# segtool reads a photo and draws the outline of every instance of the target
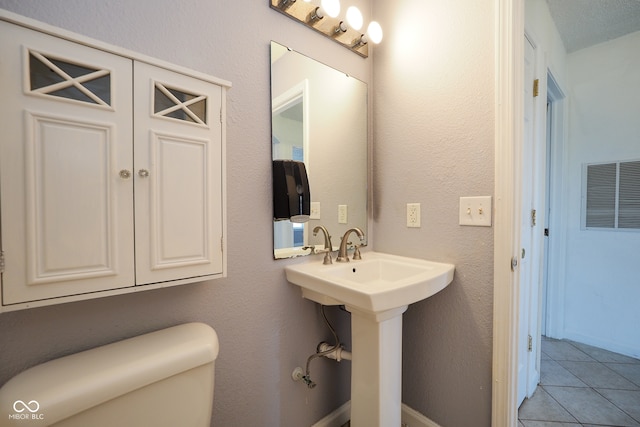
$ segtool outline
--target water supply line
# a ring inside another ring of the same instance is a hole
[[[328,320],[325,311],[325,306],[321,304],[321,311],[325,322],[334,337],[335,344],[331,345],[325,342],[319,343],[315,353],[308,357],[304,374],[297,379],[302,379],[309,389],[314,389],[317,384],[310,379],[310,365],[311,361],[319,357],[325,357],[340,361],[344,359],[351,360],[351,353],[344,350],[341,345],[336,331]],[[294,372],[294,380],[297,376],[295,370]]]
[[[351,352],[347,351],[341,346],[337,348],[325,342],[321,342],[318,346],[318,351],[324,353],[324,357],[335,360],[339,362],[343,360],[352,360],[352,356]]]

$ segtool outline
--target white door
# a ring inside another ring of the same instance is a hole
[[[0,124],[3,133],[0,145],[0,180],[2,249],[5,253],[6,267],[2,277],[4,305],[129,286],[134,284],[133,247],[133,183],[125,171],[132,171],[132,85],[130,60],[0,21],[0,92],[2,96]]]
[[[539,288],[541,264],[541,237],[536,233],[542,228],[537,224],[543,216],[539,200],[544,191],[540,189],[541,182],[540,178],[542,162],[536,131],[540,118],[536,110],[536,103],[533,91],[536,70],[535,49],[529,39],[525,36],[524,87],[524,113],[523,144],[521,156],[521,212],[520,235],[521,245],[519,279],[518,375],[518,406],[524,398],[531,395],[535,389],[539,380],[539,373],[537,360],[538,326]]]
[[[136,285],[140,285],[222,273],[222,205],[222,182],[221,87],[198,79],[140,62],[134,62],[135,110],[134,116],[135,130],[134,156],[135,176]]]

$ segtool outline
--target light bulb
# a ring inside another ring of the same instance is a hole
[[[371,21],[367,29],[367,35],[370,41],[371,41],[376,44],[380,43],[382,39],[383,35],[382,29],[379,23],[375,21]]]
[[[337,34],[343,33],[347,31],[347,25],[343,22],[345,21],[340,21],[338,25],[334,28],[334,35],[339,35]]]
[[[350,6],[347,10],[346,14],[346,18],[347,22],[353,29],[358,31],[362,28],[363,24],[363,18],[362,14],[358,8],[354,6]]]
[[[321,8],[325,11],[327,15],[333,18],[335,18],[339,15],[340,11],[340,5],[339,0],[321,0]]]
[[[312,22],[318,21],[324,18],[324,11],[322,7],[316,7],[313,13],[311,14],[309,19],[309,23],[314,23]]]

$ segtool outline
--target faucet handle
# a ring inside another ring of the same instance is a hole
[[[323,265],[329,265],[333,263],[330,250],[329,252],[328,250],[323,259]]]
[[[331,249],[327,248],[325,249],[315,251],[317,252],[315,253],[320,254],[324,253],[325,254],[323,260],[323,265],[328,265],[333,263],[331,253]]]
[[[311,246],[305,246],[300,249],[305,250],[310,249],[310,254],[315,254],[316,252],[315,246],[313,245],[309,245]]]
[[[354,245],[354,252],[352,258],[354,260],[360,260],[362,259],[359,248],[366,245]]]

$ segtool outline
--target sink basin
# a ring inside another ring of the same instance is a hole
[[[362,254],[363,260],[352,260],[347,263],[335,263],[331,265],[323,265],[321,261],[316,262],[285,266],[286,277],[288,281],[301,287],[303,297],[325,305],[345,305],[369,312],[377,313],[405,306],[429,297],[443,289],[453,280],[455,265],[375,252],[367,252]]]

